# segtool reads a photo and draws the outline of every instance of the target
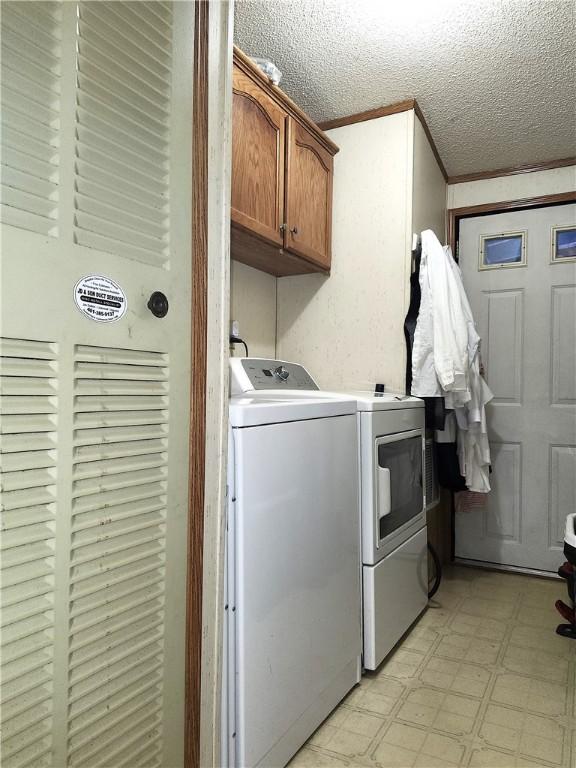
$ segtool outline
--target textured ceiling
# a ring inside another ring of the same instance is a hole
[[[237,0],[235,15],[235,41],[246,53],[271,58],[283,73],[282,88],[316,121],[328,120],[414,97],[419,103],[449,176],[564,158],[576,154],[576,68],[575,39],[576,0]]]

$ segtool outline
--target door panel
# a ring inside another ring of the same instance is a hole
[[[331,218],[332,194],[333,157],[319,144],[309,132],[293,119],[288,118],[288,145],[286,179],[286,218],[285,247],[291,251],[310,260],[326,269],[330,269],[331,249]]]
[[[576,453],[576,330],[576,262],[551,263],[551,232],[555,226],[576,226],[576,206],[571,204],[464,219],[460,224],[459,256],[464,281],[482,338],[482,354],[488,383],[496,397],[486,408],[493,461],[492,488],[485,510],[459,514],[456,519],[456,556],[464,558],[554,572],[562,560],[563,529],[566,515],[573,510],[576,491],[574,460]],[[525,231],[527,262],[525,266],[478,270],[478,258],[481,236]]]
[[[485,521],[485,535],[491,539],[518,542],[520,538],[521,488],[522,466],[521,445],[517,443],[504,443],[492,442],[491,447],[492,467],[493,465],[492,502],[488,508]]]
[[[238,68],[234,66],[233,83],[232,181],[232,221],[271,242],[282,246],[283,240],[281,226],[283,222],[284,208],[285,124],[287,115],[267,94]]]
[[[551,340],[552,395],[551,402],[555,405],[576,405],[576,354],[576,286],[553,286],[551,290],[552,317]]]
[[[46,133],[48,146],[55,147],[50,233],[36,224],[24,202],[13,198],[2,228],[2,520],[10,535],[3,538],[2,581],[10,586],[10,608],[3,612],[2,657],[10,660],[10,683],[3,709],[2,766],[183,765],[184,666],[188,439],[190,378],[191,120],[193,5],[185,3],[80,2],[61,5],[6,3],[1,20],[18,17],[21,57],[29,60],[44,43],[37,33],[48,17],[58,20],[52,36],[58,42],[59,96],[52,103],[57,139]],[[92,273],[107,276],[124,289],[128,310],[118,322],[96,322],[78,311],[73,291],[79,279]],[[163,320],[153,316],[146,303],[156,289],[167,295],[170,310]],[[18,112],[22,131],[37,135],[36,121]],[[161,61],[162,79],[154,70]]]
[[[576,446],[550,445],[550,485],[549,494],[550,498],[549,515],[550,546],[563,546],[566,518],[566,510],[576,509],[576,484],[574,480],[576,476]]]
[[[487,291],[483,293],[485,326],[480,329],[483,340],[483,359],[486,372],[490,371],[490,386],[494,395],[494,402],[520,403],[522,394],[523,322],[523,312],[524,296],[523,291],[507,290],[503,291]]]

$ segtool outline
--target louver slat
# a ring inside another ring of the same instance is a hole
[[[159,9],[160,15],[154,13],[148,5],[138,2],[115,2],[86,0],[79,3],[77,62],[78,73],[77,102],[75,218],[74,238],[77,243],[138,261],[159,266],[169,266],[169,126],[171,87],[172,25],[170,9]]]
[[[75,350],[73,491],[70,590],[69,746],[70,766],[120,765],[144,739],[153,755],[160,750],[162,740],[160,710],[162,693],[167,460],[168,421],[168,360],[162,353],[78,345]]]
[[[56,430],[54,414],[57,406],[57,351],[55,343],[3,338],[0,343],[1,365],[0,389],[3,410],[2,431],[10,434],[2,437],[1,512],[2,544],[2,602],[0,638],[2,665],[2,766],[49,766],[52,741],[53,646],[54,630],[54,558],[56,507]],[[15,381],[17,392],[24,388],[27,396],[13,395]]]
[[[127,2],[128,3],[118,4],[114,6],[114,12],[124,21],[126,25],[134,30],[139,36],[143,44],[154,44],[156,51],[156,56],[159,60],[165,57],[165,45],[170,43],[171,33],[170,19],[163,24],[155,17],[151,15],[146,7],[140,9],[139,4]]]
[[[81,22],[85,21],[87,25],[102,37],[106,37],[125,51],[127,55],[136,61],[140,61],[142,66],[151,70],[162,76],[169,72],[171,68],[171,19],[164,27],[167,34],[163,42],[159,45],[154,44],[134,26],[135,21],[142,17],[139,8],[139,2],[127,2],[123,4],[126,8],[130,6],[134,11],[134,15],[128,20],[119,13],[115,2],[92,2],[85,0],[82,4],[85,10],[80,16]],[[146,59],[141,59],[141,52],[144,48],[148,53]]]
[[[79,43],[79,51],[96,65],[99,70],[108,72],[116,78],[121,71],[124,75],[127,84],[131,84],[133,90],[141,90],[149,95],[154,92],[162,94],[165,87],[164,79],[143,67],[137,60],[122,51],[116,51],[107,38],[97,34],[91,27],[83,26],[84,34],[82,39]],[[111,58],[114,63],[110,64]]]
[[[153,124],[143,124],[133,119],[127,110],[121,113],[113,107],[117,106],[106,92],[101,89],[96,89],[96,94],[92,95],[84,90],[77,90],[77,95],[79,122],[87,126],[93,125],[100,120],[113,127],[111,133],[120,132],[125,133],[148,146],[154,151],[161,153],[167,151],[168,143],[168,134],[164,135],[163,131],[155,132]]]
[[[2,75],[0,102],[2,115],[1,150],[0,220],[4,223],[45,235],[58,236],[59,126],[60,94],[60,43],[61,9],[58,2],[25,3],[9,0],[2,3],[1,36]]]

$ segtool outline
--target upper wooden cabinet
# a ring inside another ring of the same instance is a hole
[[[292,118],[288,118],[288,146],[287,151],[285,208],[286,216],[286,247],[293,252],[317,264],[324,269],[329,270],[331,259],[331,229],[333,158],[322,146],[311,133]]]
[[[233,258],[278,276],[330,270],[333,157],[339,148],[281,91],[273,85],[248,57],[235,47],[234,57],[233,90],[231,252]]]
[[[233,222],[278,245],[283,245],[284,188],[286,112],[259,86],[235,66],[233,76],[232,201],[231,217]]]

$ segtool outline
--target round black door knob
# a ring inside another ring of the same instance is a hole
[[[155,317],[162,318],[167,315],[169,307],[168,299],[162,292],[156,291],[151,294],[151,295],[147,305],[150,310]]]

